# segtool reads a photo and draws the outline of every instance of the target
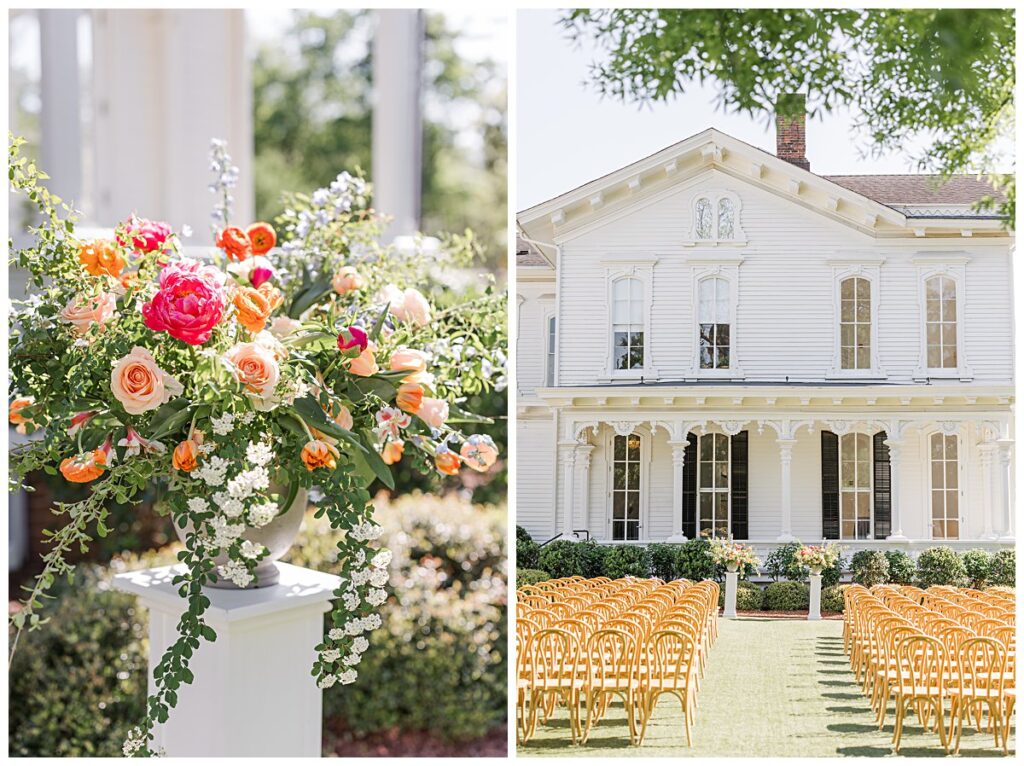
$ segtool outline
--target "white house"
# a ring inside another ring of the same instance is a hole
[[[1012,237],[997,216],[971,209],[991,188],[973,177],[958,177],[941,186],[930,176],[822,176],[810,171],[804,155],[804,120],[779,120],[777,156],[710,129],[518,214],[518,523],[542,542],[557,535],[611,541],[679,541],[706,533],[747,540],[763,553],[784,541],[840,540],[851,549],[897,545],[911,551],[942,543],[958,548],[1012,546],[1013,363]]]

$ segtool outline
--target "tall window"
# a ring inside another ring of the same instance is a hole
[[[701,369],[728,369],[730,365],[730,293],[728,280],[711,277],[700,281],[698,317],[699,331],[699,364]]]
[[[926,325],[927,365],[929,369],[957,368],[957,301],[955,280],[944,276],[935,276],[926,280]]]
[[[699,463],[698,488],[699,532],[700,536],[727,537],[729,533],[730,478],[729,474],[730,458],[730,438],[723,434],[705,434],[700,437],[698,448]]]
[[[853,277],[842,280],[840,287],[840,352],[841,370],[858,370],[871,369],[871,284],[869,280],[859,277]]]
[[[734,206],[731,199],[724,197],[719,200],[718,207],[718,223],[717,238],[727,240],[734,238]]]
[[[630,278],[616,280],[613,287],[613,316],[614,370],[642,369],[644,365],[643,283],[638,279]]]
[[[959,514],[958,447],[956,435],[945,435],[941,433],[934,433],[930,438],[932,535],[933,539],[959,539]]]
[[[696,238],[701,240],[713,238],[713,231],[712,208],[709,199],[703,197],[698,199],[695,205],[695,226]]]
[[[640,465],[641,437],[635,433],[627,436],[618,435],[614,436],[613,457],[612,538],[616,540],[638,540],[640,524],[640,493],[641,469]]]
[[[871,536],[872,501],[871,452],[871,439],[868,435],[859,433],[841,435],[839,442],[840,476],[840,529],[842,539],[865,539]]]
[[[554,386],[556,322],[556,317],[550,316],[547,322],[547,335],[545,384],[549,387]]]

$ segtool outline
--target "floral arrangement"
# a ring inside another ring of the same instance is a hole
[[[82,241],[75,236],[74,213],[39,182],[46,178],[19,152],[23,140],[10,138],[11,189],[26,196],[40,212],[30,247],[12,251],[11,264],[29,272],[33,295],[14,306],[10,335],[11,400],[9,418],[28,439],[10,455],[15,484],[38,469],[90,488],[86,499],[54,508],[65,526],[46,534],[50,549],[21,609],[13,617],[12,657],[22,631],[39,625],[42,601],[58,576],[73,574],[66,553],[106,533],[107,504],[136,502],[146,488],[155,485],[185,544],[175,582],[186,605],[175,640],[154,669],[155,691],[148,700],[148,715],[124,744],[125,755],[149,755],[153,723],[166,721],[180,685],[193,682],[188,662],[201,642],[217,638],[203,616],[210,603],[202,587],[225,579],[238,587],[259,586],[257,568],[269,550],[250,536],[290,509],[301,491],[313,490],[318,514],[345,533],[336,553],[341,585],[312,673],[320,687],[354,683],[368,633],[382,624],[375,609],[385,602],[391,552],[373,547],[382,529],[374,522],[368,487],[375,479],[392,488],[391,466],[405,459],[421,470],[453,475],[465,468],[486,473],[498,459],[497,447],[486,434],[465,435],[455,424],[492,422],[458,407],[467,395],[504,385],[504,297],[490,287],[477,299],[439,309],[417,288],[429,282],[426,259],[380,245],[381,220],[369,207],[369,186],[344,172],[327,188],[288,198],[289,209],[276,227],[260,222],[244,228],[231,224],[232,190],[238,175],[222,141],[212,146],[215,248],[206,258],[189,257],[181,242],[191,232],[131,215],[106,240]],[[449,238],[431,261],[470,259],[474,244],[470,236]]]
[[[728,570],[744,569],[748,566],[755,568],[760,567],[761,561],[756,555],[754,549],[749,545],[732,541],[731,539],[716,538],[711,541],[710,553],[713,561],[717,564],[726,566]]]
[[[840,547],[835,543],[824,545],[802,545],[794,554],[793,559],[799,565],[808,567],[813,571],[819,572],[834,565],[840,554]]]

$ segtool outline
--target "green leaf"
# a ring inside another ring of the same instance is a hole
[[[327,435],[335,438],[344,440],[362,450],[367,450],[356,436],[350,431],[341,427],[327,416],[318,402],[310,393],[303,397],[295,400],[293,407],[306,424]]]
[[[390,306],[390,302],[384,306],[384,307],[374,324],[374,325],[369,334],[369,338],[374,341],[378,340],[383,328],[388,312]]]
[[[325,294],[332,289],[331,276],[326,276],[313,283],[307,288],[296,294],[286,314],[291,318],[296,319],[307,310],[311,307]]]
[[[462,409],[454,405],[449,405],[450,416],[446,422],[449,423],[463,423],[494,424],[494,419],[479,415]]]
[[[365,454],[363,457],[377,478],[390,489],[395,489],[394,478],[389,467],[375,450],[371,448],[365,448]],[[372,439],[369,431],[363,431],[363,439],[367,445],[372,444]]]
[[[299,481],[294,481],[289,485],[288,493],[283,502],[279,504],[279,510],[277,515],[283,515],[290,509],[297,496],[299,488]]]

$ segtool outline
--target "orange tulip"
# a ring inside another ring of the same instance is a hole
[[[199,441],[193,437],[178,444],[173,453],[172,459],[173,467],[178,470],[186,472],[190,472],[198,466],[199,450]]]
[[[392,465],[398,462],[402,458],[404,451],[404,441],[391,441],[385,445],[381,453],[382,460],[388,465]]]
[[[100,447],[90,452],[77,455],[63,460],[60,466],[60,471],[66,480],[76,483],[87,483],[101,476],[107,463],[107,452]]]
[[[22,410],[34,404],[34,399],[30,397],[19,397],[10,403],[9,408],[9,422],[15,425],[18,433],[25,434],[27,430],[26,425],[33,423],[30,419],[21,414]]]
[[[247,260],[253,253],[252,244],[246,232],[237,227],[228,227],[221,231],[216,240],[216,246],[224,251],[230,260],[237,261]]]
[[[253,255],[263,255],[271,250],[276,244],[276,234],[274,228],[268,223],[262,222],[258,222],[249,226],[246,233],[251,243],[251,247]]]
[[[435,464],[439,471],[447,475],[457,475],[460,467],[461,461],[458,455],[450,451],[445,451],[435,455]]]
[[[115,242],[111,240],[96,240],[92,242],[80,243],[78,256],[87,273],[93,276],[108,275],[117,278],[125,266],[125,261],[121,255]]]
[[[312,471],[318,468],[326,467],[334,470],[337,466],[336,460],[339,456],[338,450],[332,445],[322,440],[316,439],[307,443],[303,448],[301,453],[301,457],[308,470]]]
[[[424,392],[423,388],[416,383],[404,383],[397,389],[396,405],[402,410],[411,414],[415,414],[419,412],[422,403]]]
[[[270,315],[283,302],[283,297],[280,291],[269,283],[263,283],[259,288],[245,287],[238,287],[234,294],[233,302],[237,309],[237,319],[250,333],[257,334],[263,330]]]

